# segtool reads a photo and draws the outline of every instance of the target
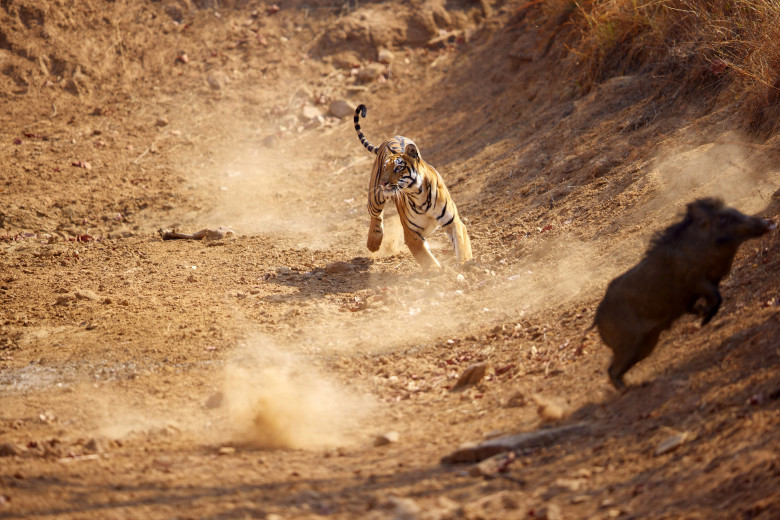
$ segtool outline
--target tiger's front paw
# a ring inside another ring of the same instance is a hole
[[[383,237],[383,231],[380,227],[380,229],[373,229],[369,231],[367,242],[367,247],[369,251],[374,252],[378,251],[381,245]]]

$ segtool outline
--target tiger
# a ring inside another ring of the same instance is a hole
[[[361,144],[371,153],[376,155],[370,177],[367,208],[370,218],[367,247],[371,252],[377,252],[383,239],[383,212],[386,201],[390,198],[395,204],[402,224],[405,243],[423,271],[441,270],[441,266],[432,253],[426,239],[439,228],[443,229],[453,244],[458,264],[462,268],[474,265],[470,239],[465,226],[460,218],[455,204],[441,176],[434,167],[423,160],[416,144],[411,139],[397,135],[377,146],[370,144],[360,129],[360,117],[366,118],[367,107],[363,103],[355,109],[354,126]]]

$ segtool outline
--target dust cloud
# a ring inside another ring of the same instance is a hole
[[[201,226],[228,226],[239,234],[280,233],[299,235],[300,245],[317,249],[327,248],[338,241],[335,231],[339,231],[346,225],[354,225],[358,216],[365,218],[365,195],[352,192],[338,182],[333,170],[339,168],[320,158],[291,157],[280,149],[254,147],[223,151],[213,176],[215,197],[210,202],[212,209],[197,217]],[[369,164],[367,157],[343,167],[340,175],[360,172],[361,178],[366,176],[365,165]]]
[[[230,435],[235,442],[252,447],[310,449],[347,445],[355,441],[359,425],[370,413],[373,407],[371,400],[364,395],[358,395],[356,388],[346,388],[325,375],[314,366],[312,360],[277,346],[267,337],[259,336],[239,347],[236,358],[225,367],[224,395],[227,420],[233,430]]]
[[[286,449],[315,449],[347,446],[361,441],[361,427],[370,417],[376,403],[357,387],[347,387],[316,368],[317,360],[291,351],[293,347],[278,347],[269,337],[257,336],[236,346],[234,356],[224,366],[220,375],[213,376],[221,382],[221,402],[214,410],[206,406],[207,396],[201,395],[194,401],[174,392],[162,398],[140,393],[133,395],[108,390],[98,393],[88,385],[75,391],[85,405],[84,412],[100,436],[111,439],[185,434],[204,442],[217,445],[236,445],[249,448]]]
[[[739,144],[739,139],[728,134],[725,138],[688,150],[673,147],[659,158],[648,175],[648,179],[656,194],[635,217],[645,219],[651,218],[660,224],[666,225],[679,218],[679,214],[683,212],[685,204],[702,197],[721,197],[727,205],[732,206],[747,214],[753,214],[760,211],[768,204],[772,193],[780,183],[780,170],[772,169],[764,162],[758,162],[752,159],[755,151],[745,145]]]

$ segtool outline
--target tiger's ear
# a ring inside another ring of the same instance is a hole
[[[414,159],[420,159],[419,153],[417,147],[413,144],[408,144],[405,149],[404,153],[410,157]]]

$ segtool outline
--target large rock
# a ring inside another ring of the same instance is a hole
[[[469,463],[477,462],[500,453],[549,446],[569,436],[578,436],[590,434],[591,428],[588,423],[577,423],[556,428],[548,428],[489,440],[479,444],[475,443],[464,446],[447,456],[441,459],[442,464]]]

